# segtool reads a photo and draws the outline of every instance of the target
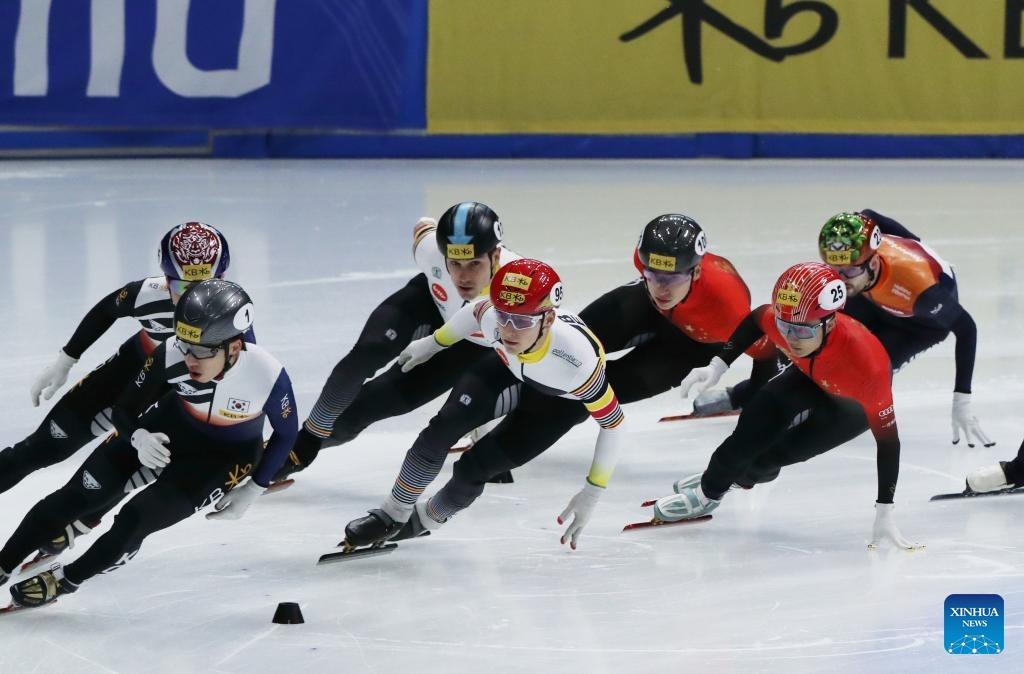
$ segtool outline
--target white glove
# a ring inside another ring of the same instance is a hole
[[[604,489],[587,481],[582,490],[572,497],[568,505],[562,512],[557,519],[558,524],[565,524],[569,517],[573,516],[572,521],[559,541],[564,545],[569,540],[571,549],[576,550],[578,539],[582,530],[589,521]]]
[[[38,407],[40,402],[40,393],[44,399],[49,400],[66,381],[70,370],[78,360],[70,357],[61,348],[54,363],[46,368],[37,378],[31,386],[30,393],[33,406]]]
[[[682,381],[680,385],[680,395],[683,399],[690,397],[691,388],[695,396],[716,385],[729,367],[720,357],[714,356],[708,366],[693,369]]]
[[[413,341],[399,354],[397,362],[401,367],[401,372],[407,372],[419,365],[425,362],[444,349],[445,347],[439,344],[432,334],[429,336]]]
[[[962,430],[969,447],[973,448],[975,440],[985,447],[990,447],[996,444],[983,431],[978,420],[971,412],[971,394],[954,392],[952,407],[952,444],[958,444],[960,440],[960,434]]]
[[[875,503],[876,514],[872,531],[872,541],[868,544],[869,549],[877,549],[882,539],[886,539],[896,546],[906,550],[924,549],[924,545],[911,542],[900,533],[893,520],[892,514],[894,503]]]
[[[218,501],[213,511],[206,514],[206,519],[225,519],[236,520],[241,518],[256,498],[263,494],[265,489],[250,478],[243,486],[234,488]]]
[[[153,470],[158,470],[167,466],[170,461],[170,450],[165,446],[171,440],[165,433],[150,433],[147,429],[140,428],[133,432],[131,439],[131,446],[136,449],[140,463],[144,466]]]

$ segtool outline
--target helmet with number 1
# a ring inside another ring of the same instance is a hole
[[[202,222],[186,222],[171,229],[162,239],[158,253],[161,270],[167,278],[190,282],[195,282],[222,277],[227,270],[230,262],[230,257],[227,239],[215,228]]]
[[[846,288],[844,282],[832,267],[818,262],[808,262],[795,265],[786,270],[778,279],[773,290],[773,305],[775,316],[787,322],[807,324],[814,323],[829,317],[845,306],[846,298]]]
[[[656,272],[679,273],[690,271],[699,264],[707,248],[706,236],[699,224],[690,217],[680,214],[665,214],[654,219],[645,226],[636,251],[640,262],[645,268]]]
[[[558,274],[547,264],[534,259],[523,258],[507,263],[498,270],[490,286],[490,301],[496,309],[508,313],[533,315],[542,313],[555,308],[561,304],[564,291]]]
[[[503,237],[503,228],[497,214],[487,205],[477,202],[468,201],[457,204],[448,209],[441,217],[437,226],[436,239],[439,250],[446,259],[459,260],[468,260],[489,253],[499,246]]]
[[[237,284],[220,279],[212,279],[193,284],[185,291],[175,308],[174,318],[176,335],[179,339],[192,344],[214,347],[241,336],[252,326],[254,315],[252,301],[244,289]]]
[[[861,213],[844,212],[831,217],[822,228],[819,237],[819,251],[823,262],[833,266],[859,266],[868,261],[875,253],[882,242],[882,231],[874,220]]]

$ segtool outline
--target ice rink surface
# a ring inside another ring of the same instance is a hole
[[[903,451],[895,517],[904,534],[927,545],[925,552],[867,551],[876,487],[874,445],[869,435],[784,472],[776,482],[727,496],[711,523],[620,534],[623,524],[648,517],[639,502],[668,493],[680,474],[700,469],[735,423],[731,418],[658,425],[658,416],[687,409],[674,392],[626,408],[633,439],[576,553],[560,545],[555,517],[585,479],[597,426],[589,421],[516,475],[515,485],[490,485],[482,498],[429,539],[403,543],[394,555],[317,568],[314,560],[340,540],[344,525],[387,495],[405,451],[438,404],[377,425],[349,445],[328,450],[291,490],[261,498],[240,522],[207,521],[199,515],[149,538],[134,561],[115,573],[96,577],[51,608],[0,617],[0,673],[195,672],[413,672],[716,672],[1024,672],[1024,555],[1020,535],[1024,496],[929,504],[934,493],[960,490],[967,470],[1014,454],[1023,435],[1024,365],[1023,164],[1007,162],[720,162],[136,161],[6,162],[0,164],[0,260],[8,286],[0,305],[0,448],[34,430],[46,409],[30,407],[28,388],[95,301],[126,282],[156,274],[155,244],[171,225],[194,218],[216,225],[229,236],[231,273],[255,298],[257,337],[289,370],[304,419],[335,361],[350,348],[371,308],[415,273],[410,253],[411,227],[421,215],[437,216],[460,199],[483,200],[500,213],[511,248],[553,263],[565,282],[568,308],[577,309],[635,274],[630,255],[643,224],[662,212],[685,212],[704,225],[712,251],[733,260],[760,305],[780,272],[794,262],[816,259],[817,229],[834,212],[872,207],[901,221],[958,268],[961,300],[980,326],[973,409],[998,446],[972,449],[950,445],[953,337],[898,372],[894,388]],[[943,600],[951,593],[998,593],[1005,599],[1006,651],[998,656],[951,656],[943,651]],[[0,495],[0,534],[5,540],[31,505],[67,480],[89,449]],[[85,354],[70,376],[82,377],[134,330],[124,319]],[[276,627],[270,617],[280,601],[299,602],[307,623]],[[744,356],[727,376],[730,383],[746,376],[750,363]]]

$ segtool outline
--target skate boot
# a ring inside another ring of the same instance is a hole
[[[13,605],[24,608],[32,608],[42,606],[56,600],[59,596],[76,592],[78,586],[65,578],[61,567],[57,565],[52,569],[15,584],[10,589]]]
[[[1012,489],[1019,485],[1010,484],[1007,478],[1005,470],[1006,462],[1001,461],[997,464],[984,466],[969,473],[966,479],[967,492],[982,493]]]
[[[6,584],[6,583],[10,578],[10,574],[6,572],[0,567],[0,587]]]
[[[74,547],[75,542],[79,537],[89,533],[99,524],[99,520],[87,524],[77,520],[64,528],[64,532],[42,545],[38,550],[34,558],[22,565],[20,569],[21,573],[30,572],[50,562],[66,550]]]
[[[655,520],[668,523],[699,518],[709,514],[719,506],[722,501],[708,498],[699,485],[687,487],[677,494],[659,499],[654,503],[654,512]]]
[[[696,473],[694,474],[687,475],[673,483],[673,491],[677,494],[688,488],[700,486],[703,473]]]
[[[293,450],[283,464],[274,475],[271,481],[271,485],[286,481],[292,474],[303,471],[306,466],[300,463]]]
[[[731,397],[732,391],[732,387],[728,387],[724,389],[716,389],[703,392],[694,400],[692,416],[697,417],[704,417],[732,411],[736,409],[733,405]]]
[[[382,545],[399,532],[405,523],[395,521],[381,509],[374,509],[369,511],[367,516],[349,522],[345,528],[345,535],[344,546],[350,549],[368,546],[378,547]]]
[[[439,529],[445,522],[439,522],[430,516],[428,508],[428,504],[418,501],[415,506],[413,513],[409,520],[390,540],[394,542],[422,536],[430,535],[431,531]]]

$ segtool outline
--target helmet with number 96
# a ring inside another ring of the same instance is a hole
[[[495,308],[506,313],[523,314],[539,314],[555,308],[562,303],[564,291],[560,278],[553,268],[547,264],[535,259],[523,258],[507,263],[498,270],[490,286],[490,301]]]

